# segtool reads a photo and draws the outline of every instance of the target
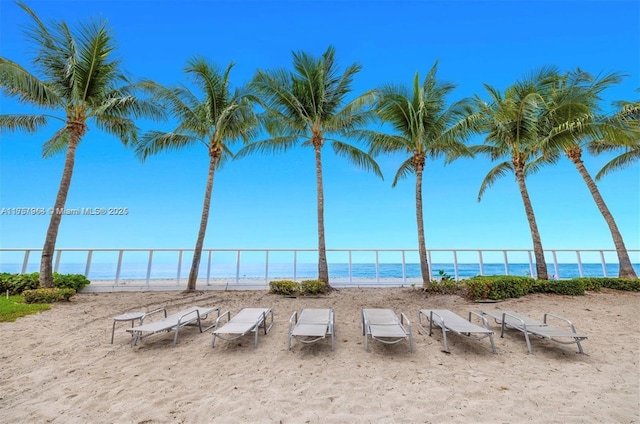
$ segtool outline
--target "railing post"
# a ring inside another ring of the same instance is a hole
[[[85,274],[84,274],[86,278],[89,278],[89,274],[92,260],[92,255],[93,251],[92,250],[88,250],[87,260],[85,268]]]
[[[348,252],[348,278],[349,284],[351,287],[352,281],[352,252],[350,249]]]
[[[578,261],[579,275],[582,279],[583,276],[583,270],[580,253],[579,250],[576,250],[577,260]]]
[[[431,256],[431,250],[427,250],[427,264],[429,269],[430,275],[427,276],[428,281],[430,281],[432,280],[433,270],[433,266]]]
[[[149,288],[150,284],[150,278],[152,265],[153,255],[153,251],[151,248],[149,251],[149,256],[147,269],[146,282],[147,288]]]
[[[265,282],[268,287],[269,282],[268,281],[269,263],[269,250],[265,250],[265,255],[266,253],[265,260],[266,263],[265,268]]]
[[[553,263],[554,263],[555,278],[553,279],[559,280],[560,278],[559,270],[557,260],[556,250],[552,250]]]
[[[237,250],[236,265],[236,285],[240,284],[239,283],[240,265],[241,250]]]
[[[25,274],[28,266],[28,262],[30,254],[30,250],[26,250],[25,253],[25,254],[22,267],[22,274]]]
[[[117,266],[116,268],[115,285],[117,286],[119,283],[120,276],[122,263],[123,253],[124,252],[121,248],[121,250],[119,250]]]
[[[529,262],[529,274],[533,279],[534,277],[534,270],[533,263],[532,252],[529,250],[528,252],[527,250]],[[535,278],[537,278],[537,273],[536,276]]]
[[[293,253],[293,281],[296,281],[297,275],[297,250],[294,250]]]
[[[375,266],[376,284],[380,285],[379,284],[380,280],[379,279],[379,252],[376,248],[375,253]]]
[[[505,275],[509,275],[508,265],[507,252],[506,250],[503,250],[504,267],[505,271]]]
[[[454,268],[454,277],[457,282],[459,279],[459,275],[457,257],[457,251],[455,250],[453,250]]]
[[[181,249],[177,252],[179,252],[178,256],[177,275],[176,280],[177,278],[177,286],[181,285],[180,284],[181,274],[182,261],[183,255],[183,250]],[[194,254],[195,256],[195,252],[194,250]]]
[[[607,272],[605,259],[604,254],[602,250],[600,250],[599,253],[600,255],[603,272],[603,276],[605,277],[608,277]]]
[[[404,285],[407,281],[406,280],[406,265],[405,254],[405,250],[403,250],[401,251],[402,261],[402,279]]]
[[[60,250],[56,250],[56,256],[54,268],[53,272],[58,272],[60,262],[61,258],[62,251]]]
[[[212,250],[210,250],[208,251],[207,270],[206,285],[209,286],[210,284],[210,278],[211,266],[212,254]]]
[[[483,276],[484,274],[484,268],[483,259],[482,250],[478,250],[478,257],[479,261],[480,275]]]

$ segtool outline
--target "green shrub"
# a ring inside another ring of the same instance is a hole
[[[521,297],[530,293],[535,280],[529,277],[511,276],[478,276],[463,281],[466,289],[466,295],[472,300],[487,299],[498,300],[510,298],[516,298]]]
[[[302,295],[315,295],[322,294],[326,292],[327,288],[326,284],[322,281],[318,280],[302,280],[299,285],[299,290]]]
[[[276,294],[287,295],[293,295],[299,292],[300,288],[299,284],[293,281],[289,280],[274,280],[269,283],[270,293]]]
[[[0,274],[0,288],[4,294],[8,290],[10,295],[20,295],[24,290],[37,289],[39,286],[39,273],[23,274],[18,273],[14,274],[8,273],[4,273]]]
[[[53,273],[53,282],[55,287],[60,288],[66,288],[75,290],[75,292],[78,292],[91,283],[84,275],[80,274],[65,274]]]
[[[67,288],[39,288],[41,289],[30,290],[26,290],[22,293],[26,303],[51,303],[63,300],[67,301],[76,293],[75,290]]]
[[[39,273],[36,272],[28,274],[22,274],[0,273],[0,291],[5,294],[8,289],[10,295],[20,295],[26,290],[34,290],[39,288]],[[78,274],[65,274],[53,273],[53,281],[54,287],[61,288],[72,289],[76,292],[78,292],[91,283],[84,275]]]
[[[639,292],[640,290],[640,279],[631,279],[609,278],[602,278],[602,285],[607,288],[619,290]]]
[[[533,293],[550,293],[564,295],[585,295],[585,287],[584,282],[580,279],[572,279],[570,280],[536,280],[533,285],[531,291]]]
[[[463,284],[465,292],[465,296],[471,300],[475,300],[488,299],[491,292],[491,280],[489,279],[478,276],[467,280],[463,280]]]

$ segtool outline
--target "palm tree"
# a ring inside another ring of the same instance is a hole
[[[586,168],[582,159],[583,147],[597,150],[599,146],[616,147],[635,145],[637,151],[638,133],[631,131],[629,124],[638,110],[631,104],[623,106],[622,110],[612,116],[601,118],[598,104],[601,99],[599,95],[603,90],[621,81],[622,77],[614,73],[598,78],[578,69],[559,78],[552,95],[557,103],[564,102],[566,106],[556,118],[563,124],[556,126],[543,141],[542,149],[548,152],[562,152],[574,165],[586,184],[611,233],[618,257],[620,278],[637,278],[624,242],[613,216],[607,206],[592,177]],[[631,154],[622,155],[627,161],[632,155],[634,150],[630,149]],[[619,159],[613,163],[621,163]]]
[[[195,291],[196,284],[208,220],[215,172],[224,161],[234,156],[229,147],[230,143],[240,140],[247,141],[257,134],[258,122],[252,106],[252,97],[249,91],[243,87],[232,90],[230,86],[229,75],[234,63],[221,70],[200,56],[189,60],[185,70],[203,95],[199,97],[184,86],[167,88],[151,83],[148,88],[153,92],[158,100],[166,103],[171,113],[178,121],[178,125],[172,132],[150,131],[144,134],[136,147],[137,156],[144,160],[150,155],[166,150],[177,150],[200,142],[206,147],[209,157],[209,166],[201,219],[186,291]]]
[[[317,202],[318,248],[318,279],[326,283],[330,289],[326,252],[324,222],[324,201],[322,159],[321,152],[325,143],[330,143],[335,153],[348,159],[357,165],[381,176],[380,169],[371,156],[356,147],[333,137],[346,137],[350,131],[362,127],[376,117],[366,106],[373,101],[373,92],[368,92],[345,104],[345,98],[350,92],[354,76],[362,67],[353,63],[341,75],[335,60],[335,50],[330,46],[320,58],[315,58],[304,52],[293,53],[293,72],[282,69],[270,71],[258,71],[252,83],[265,109],[261,119],[269,135],[268,139],[253,142],[241,150],[237,155],[246,155],[252,152],[274,152],[285,151],[301,141],[302,147],[311,147],[315,155]]]
[[[440,82],[436,79],[437,61],[426,76],[421,86],[419,75],[416,71],[412,87],[385,85],[378,92],[379,98],[376,111],[383,123],[388,123],[395,131],[394,135],[371,130],[359,130],[360,137],[371,144],[370,153],[375,156],[381,153],[393,153],[398,152],[407,156],[395,175],[392,185],[394,188],[399,180],[413,173],[416,177],[415,188],[417,232],[421,271],[424,287],[430,283],[431,277],[427,255],[424,227],[422,189],[423,185],[423,172],[428,158],[432,160],[442,156],[457,157],[465,155],[469,156],[470,152],[462,141],[470,135],[469,121],[465,118],[472,113],[469,100],[463,100],[447,106],[445,97],[456,87],[452,84]]]
[[[155,117],[160,115],[160,110],[151,103],[135,96],[136,85],[131,83],[121,72],[119,62],[111,57],[115,48],[110,31],[105,22],[82,23],[74,33],[63,20],[47,27],[31,9],[19,1],[18,5],[34,20],[25,34],[35,44],[36,54],[33,63],[42,76],[37,76],[9,59],[0,58],[0,85],[5,93],[18,98],[21,102],[48,110],[60,112],[61,117],[49,114],[4,114],[0,116],[0,128],[5,131],[21,131],[34,134],[52,119],[62,122],[62,126],[43,146],[44,158],[66,150],[64,168],[42,252],[39,280],[42,287],[53,287],[52,262],[57,236],[73,173],[76,150],[91,121],[100,129],[119,138],[125,145],[136,138],[136,127],[132,118],[147,116]]]
[[[629,139],[625,139],[622,144],[620,138],[593,140],[587,147],[592,154],[598,154],[610,151],[617,151],[624,148],[624,152],[614,158],[604,165],[600,171],[596,174],[595,180],[598,181],[605,176],[618,170],[623,169],[640,160],[640,121],[640,102],[618,102],[618,112],[614,114],[613,118],[620,122],[624,123],[631,127],[635,132],[633,136]]]
[[[555,68],[543,68],[506,89],[503,96],[497,89],[485,84],[485,88],[489,96],[488,103],[476,96],[478,111],[474,116],[478,119],[478,130],[487,134],[483,144],[469,147],[474,153],[487,154],[492,161],[508,158],[491,169],[484,179],[479,190],[478,201],[480,201],[485,191],[499,178],[511,173],[515,175],[524,206],[532,237],[538,279],[548,279],[548,273],[541,239],[532,205],[526,184],[526,176],[538,171],[541,165],[551,162],[557,158],[540,154],[539,140],[542,134],[551,130],[556,105],[551,104],[549,100],[550,91],[559,76]]]

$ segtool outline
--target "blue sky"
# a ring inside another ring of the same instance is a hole
[[[483,83],[503,88],[538,67],[554,64],[564,71],[579,67],[593,73],[617,71],[627,75],[623,83],[607,91],[605,109],[612,100],[637,99],[640,82],[640,9],[638,1],[419,1],[47,1],[26,3],[44,20],[63,19],[72,25],[88,18],[106,18],[113,29],[123,67],[134,77],[149,78],[168,85],[185,82],[182,70],[188,58],[198,53],[223,66],[235,61],[231,79],[237,85],[248,82],[256,70],[290,66],[292,51],[302,50],[318,55],[333,44],[342,67],[357,61],[363,66],[353,85],[355,95],[388,82],[409,84],[417,70],[423,76],[438,59],[440,78],[458,84],[449,101],[483,92]],[[57,247],[193,247],[198,229],[208,162],[207,151],[201,146],[151,157],[143,164],[115,139],[91,127],[79,147],[67,208],[128,208],[127,216],[63,216]],[[249,157],[229,163],[216,174],[211,214],[204,248],[313,248],[317,247],[315,174],[312,150],[299,148],[279,155]],[[429,248],[531,248],[532,242],[522,203],[514,178],[505,177],[488,190],[480,204],[476,199],[481,181],[493,165],[486,159],[461,160],[445,167],[441,162],[427,162],[424,191],[426,241]],[[325,148],[324,157],[326,242],[328,248],[417,248],[414,179],[403,180],[393,189],[390,184],[402,158],[379,157],[385,181],[356,168]],[[545,249],[613,249],[610,232],[575,168],[566,159],[527,180]],[[53,124],[38,135],[4,134],[0,143],[0,208],[47,208],[53,206],[65,155],[43,160],[40,146],[58,128]],[[629,249],[640,248],[640,165],[636,165],[605,178],[598,186],[615,218]],[[0,54],[31,69],[31,50],[21,30],[30,19],[13,1],[0,0]],[[43,244],[49,216],[0,216],[0,248],[39,248]],[[15,113],[29,110],[6,97],[1,97],[0,113]],[[593,175],[613,156],[586,157],[584,162]],[[143,131],[160,125],[141,121]]]

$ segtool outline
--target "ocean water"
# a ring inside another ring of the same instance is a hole
[[[301,279],[317,277],[317,263],[298,263],[294,271],[294,263],[270,263],[268,267],[264,264],[243,263],[239,267],[235,264],[212,264],[209,276],[213,279]],[[377,268],[375,263],[336,263],[329,263],[330,278],[353,279],[375,279],[380,278],[409,279],[420,278],[420,264],[408,263],[403,267],[401,263],[380,263]],[[482,274],[479,263],[458,263],[457,278],[466,278],[478,275],[507,275],[530,276],[532,271],[528,263],[510,263],[506,269],[504,263],[484,263]],[[177,263],[153,263],[149,275],[149,279],[163,279],[188,278],[190,263],[183,263],[179,272]],[[116,280],[116,263],[92,263],[87,276],[91,280]],[[601,263],[582,263],[582,276],[589,277],[618,276],[619,264],[606,264],[606,274]],[[552,264],[547,264],[550,278],[565,279],[580,277],[580,266],[576,263],[559,263],[557,268]],[[147,278],[147,263],[122,263],[119,280],[143,280]],[[453,263],[433,263],[431,267],[432,277],[439,277],[441,272],[452,277],[456,277],[456,271]],[[85,274],[85,263],[61,263],[57,272],[66,273]],[[0,263],[0,272],[21,273],[22,263]],[[205,263],[199,270],[199,278],[207,278],[207,268]],[[27,268],[27,272],[38,272],[38,263],[30,263]],[[637,273],[640,274],[640,264],[634,264]],[[532,270],[535,278],[535,265]]]

